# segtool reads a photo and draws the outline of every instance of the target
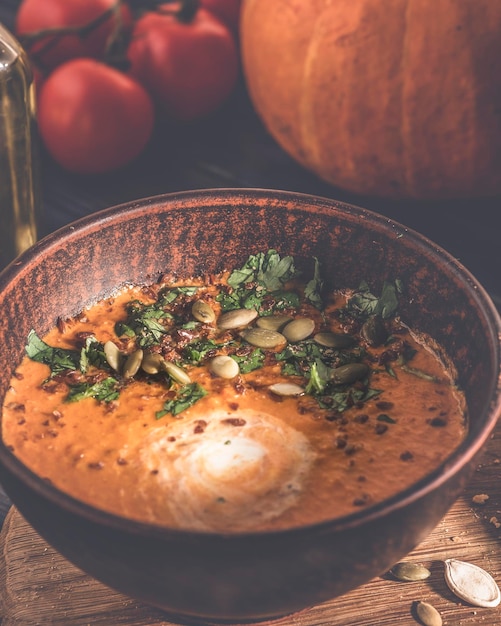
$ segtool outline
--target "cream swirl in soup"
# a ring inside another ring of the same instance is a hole
[[[159,491],[166,495],[170,515],[177,526],[184,528],[221,531],[234,530],[251,530],[278,517],[290,508],[297,505],[314,460],[315,454],[306,436],[283,421],[271,415],[252,410],[244,410],[233,413],[225,411],[215,412],[202,417],[180,420],[166,431],[160,427],[151,429],[141,445],[139,467],[144,476],[139,476],[139,482],[145,482],[153,475]],[[148,506],[147,492],[144,505]]]

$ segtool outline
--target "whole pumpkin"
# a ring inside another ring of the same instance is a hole
[[[240,25],[243,69],[251,100],[269,132],[293,158],[331,184],[361,194],[406,198],[430,198],[497,195],[501,190],[501,1],[485,0],[244,0]]]

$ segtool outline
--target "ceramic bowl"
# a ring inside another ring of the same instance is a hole
[[[155,197],[123,205],[89,216],[48,236],[10,265],[0,276],[0,391],[3,398],[13,371],[21,359],[28,331],[33,328],[41,335],[54,325],[58,317],[72,316],[91,303],[106,296],[123,283],[150,283],[166,272],[184,277],[238,266],[249,254],[273,248],[296,257],[317,257],[323,262],[323,273],[334,287],[357,287],[364,278],[377,290],[385,279],[401,278],[406,287],[406,296],[399,309],[404,320],[439,340],[457,368],[459,386],[465,391],[471,418],[469,433],[463,445],[429,476],[395,497],[350,516],[290,530],[227,535],[168,529],[123,519],[88,506],[56,490],[27,469],[0,443],[0,482],[22,514],[43,537],[77,566],[115,589],[162,609],[179,620],[254,621],[290,613],[338,596],[380,574],[413,549],[435,527],[463,489],[501,412],[499,316],[481,285],[454,258],[422,236],[372,212],[325,199],[286,192],[259,190],[206,190]]]

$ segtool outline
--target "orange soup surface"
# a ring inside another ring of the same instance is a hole
[[[31,332],[26,355],[14,374],[3,404],[2,438],[16,456],[37,474],[78,499],[121,516],[186,529],[235,532],[292,527],[347,515],[398,493],[436,469],[461,443],[467,429],[464,398],[430,342],[407,327],[398,319],[397,288],[386,284],[380,297],[375,297],[365,285],[359,292],[322,294],[320,280],[299,282],[292,259],[270,252],[252,257],[240,272],[182,282],[162,280],[148,287],[130,286],[88,308],[75,318],[60,321],[43,339]]]

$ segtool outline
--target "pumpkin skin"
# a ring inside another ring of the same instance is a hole
[[[483,0],[244,0],[240,25],[243,69],[251,101],[269,132],[287,153],[308,169],[335,186],[361,194],[409,199],[496,195],[501,192],[501,75],[498,68],[501,57],[501,2]]]

